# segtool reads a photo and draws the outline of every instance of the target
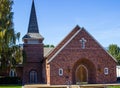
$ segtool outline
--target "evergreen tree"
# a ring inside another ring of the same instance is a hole
[[[116,60],[117,60],[119,65],[120,65],[120,47],[115,44],[111,44],[110,46],[109,44],[108,51]]]

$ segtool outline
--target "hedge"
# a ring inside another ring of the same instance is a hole
[[[21,84],[22,82],[20,78],[18,77],[1,77],[0,80],[0,84]]]

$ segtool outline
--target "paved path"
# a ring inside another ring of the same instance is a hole
[[[35,84],[31,85],[25,85],[24,88],[107,88],[107,86],[120,86],[120,84],[93,84],[79,85],[69,85],[71,86],[65,85],[48,85],[38,84]]]

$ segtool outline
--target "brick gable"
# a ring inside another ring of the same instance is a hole
[[[57,47],[47,56],[48,63],[49,62],[53,59],[54,54],[55,56],[57,52],[58,55],[59,52],[57,51],[61,51],[65,46],[68,46],[68,48],[74,48],[75,47],[80,48],[81,47],[80,40],[82,38],[83,38],[87,39],[86,48],[87,49],[98,49],[98,48],[103,50],[105,54],[106,53],[109,54],[110,58],[111,56],[112,58],[116,63],[118,61],[108,53],[97,41],[93,36],[92,38],[92,34],[91,36],[84,28],[81,28],[77,25],[63,40],[64,41],[60,42],[61,43],[57,45],[59,46],[55,46]],[[77,36],[79,37],[75,37],[74,34],[75,36],[75,33],[78,33],[76,32],[80,32],[80,33],[76,35]],[[69,39],[72,38],[72,41]],[[69,40],[69,44],[65,44],[68,43]],[[74,37],[74,39],[73,37],[73,36],[74,36]]]
[[[67,79],[68,80],[71,81],[72,84],[76,84],[76,71],[79,66],[83,65],[87,70],[88,79],[87,82],[90,83],[106,83],[115,82],[116,80],[116,60],[108,54],[98,42],[84,29],[77,26],[72,31],[54,50],[47,58],[47,67],[49,68],[46,68],[47,74],[47,79],[47,83],[52,84],[66,84]],[[83,37],[86,41],[85,45],[85,49],[82,49],[82,45],[80,41]],[[63,76],[59,76],[58,71],[61,67],[62,68],[64,73],[63,72]],[[104,74],[104,69],[107,68],[109,69],[109,74],[107,75]],[[67,72],[67,71],[69,67],[70,72]],[[58,80],[60,81],[57,81]]]
[[[76,26],[70,33],[69,35],[64,38],[66,39],[63,39],[63,41],[50,53],[47,57],[48,61],[61,47],[70,39],[68,38],[71,38],[74,34],[75,33],[81,28],[78,26]]]

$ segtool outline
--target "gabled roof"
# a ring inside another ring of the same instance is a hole
[[[117,60],[103,48],[100,43],[98,43],[96,39],[90,34],[88,33],[90,32],[88,32],[83,28],[81,28],[77,25],[66,37],[62,40],[50,54],[46,57],[47,59],[47,63],[50,63],[54,58],[58,53],[59,55],[59,53],[71,40],[82,30],[83,30],[93,38],[100,47],[111,57],[112,57],[112,58],[116,63],[117,61]]]
[[[75,36],[80,32],[81,28],[77,25],[65,38],[61,41],[51,53],[47,56],[48,62],[50,62],[54,57],[55,56],[69,43],[74,37]]]
[[[44,57],[45,57],[49,54],[51,53],[54,48],[52,47],[44,47]]]

